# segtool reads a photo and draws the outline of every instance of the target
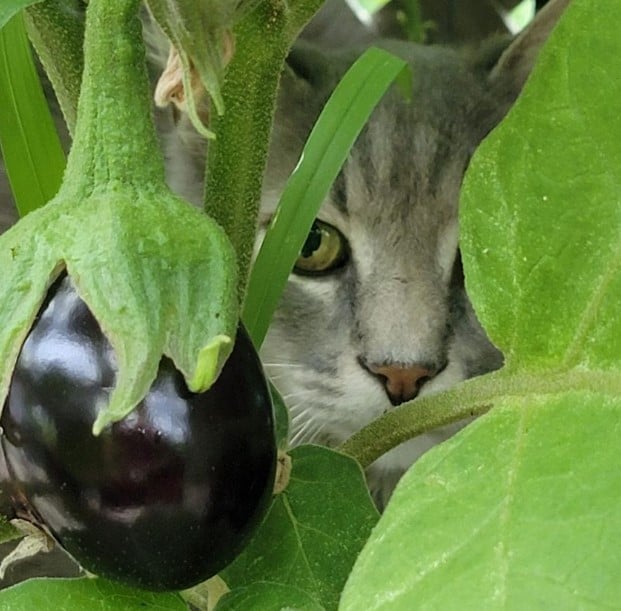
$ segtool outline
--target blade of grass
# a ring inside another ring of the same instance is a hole
[[[0,6],[0,29],[2,29],[10,19],[19,13],[24,8],[42,1],[43,0],[2,0],[2,4]]]
[[[49,201],[56,193],[60,185],[65,164],[65,157],[35,67],[23,23],[22,15],[18,14],[12,18],[0,32],[0,109],[0,146],[6,170],[20,216],[24,215]]]
[[[356,139],[373,110],[393,81],[407,69],[407,63],[382,49],[370,48],[358,59],[345,75],[328,101],[309,137],[297,168],[289,178],[252,270],[242,318],[256,346],[260,348],[279,298],[319,209]]]

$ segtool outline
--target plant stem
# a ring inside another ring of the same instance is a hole
[[[467,381],[454,388],[444,392],[419,398],[388,412],[356,433],[340,446],[339,450],[355,459],[365,468],[391,449],[421,434],[442,426],[471,417],[482,415],[496,405],[509,398],[554,394],[572,391],[579,392],[590,392],[617,397],[621,394],[621,379],[612,373],[575,370],[530,373],[526,372],[515,373],[505,369]]]
[[[96,187],[105,185],[110,189],[120,188],[126,189],[134,185],[141,189],[150,188],[155,192],[164,186],[163,161],[155,134],[151,113],[150,89],[147,75],[141,25],[137,15],[139,0],[91,0],[87,12],[87,24],[84,48],[84,73],[78,107],[78,115],[74,143],[69,156],[66,174],[62,189],[63,195],[78,198],[87,196]]]
[[[74,133],[77,114],[77,108],[83,68],[84,14],[84,5],[78,0],[47,0],[28,7],[24,13],[27,31],[54,89],[70,133]]]
[[[445,425],[470,417],[481,415],[490,409],[494,404],[486,392],[482,392],[477,383],[478,379],[436,395],[424,396],[391,410],[356,433],[339,447],[339,451],[351,456],[366,468],[382,455],[404,442],[424,433]]]
[[[218,138],[210,143],[206,173],[205,211],[224,227],[237,252],[240,272],[240,299],[243,299],[254,244],[262,181],[266,162],[269,138],[279,78],[287,52],[301,29],[322,4],[324,0],[307,0],[299,1],[267,0],[249,13],[236,27],[236,48],[234,57],[228,69],[222,93],[226,110],[223,116],[216,117],[212,127]]]

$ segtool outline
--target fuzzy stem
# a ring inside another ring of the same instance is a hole
[[[86,196],[98,187],[151,189],[155,192],[164,186],[163,162],[155,134],[151,113],[150,90],[146,69],[145,54],[140,22],[137,15],[139,0],[91,0],[87,9],[84,51],[84,71],[78,107],[78,117],[73,146],[70,153],[62,191],[63,195],[78,198]]]
[[[481,415],[490,409],[493,404],[487,392],[478,392],[475,381],[473,387],[465,384],[439,394],[422,397],[391,410],[356,433],[337,449],[357,460],[365,469],[382,455],[406,441],[442,426],[470,417]]]
[[[212,127],[218,138],[210,143],[206,176],[205,208],[208,214],[217,220],[225,229],[237,252],[240,271],[240,299],[244,295],[254,243],[262,182],[265,166],[278,82],[286,54],[301,29],[322,4],[323,0],[300,0],[287,3],[282,0],[270,0],[262,3],[239,23],[235,31],[236,39],[235,55],[228,69],[222,93],[226,110],[224,115],[215,119]]]
[[[438,427],[472,417],[482,415],[494,406],[506,400],[570,392],[591,392],[618,397],[621,393],[621,381],[616,374],[583,370],[556,371],[531,373],[527,372],[512,372],[506,368],[496,372],[467,381],[450,390],[434,395],[425,396],[405,404],[379,418],[362,429],[340,446],[339,450],[355,459],[365,468],[385,453],[402,443]]]

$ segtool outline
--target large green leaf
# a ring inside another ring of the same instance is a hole
[[[341,601],[341,610],[376,609],[616,609],[621,599],[621,474],[619,439],[621,416],[621,164],[621,119],[613,104],[621,93],[621,42],[608,24],[621,20],[621,5],[615,0],[574,0],[542,53],[540,61],[514,110],[475,155],[465,182],[462,206],[462,246],[468,289],[479,316],[508,359],[504,372],[471,382],[471,394],[482,391],[480,399],[495,406],[491,412],[419,461],[405,476],[352,572]]]
[[[463,248],[469,291],[481,321],[503,351],[510,367],[604,368],[618,367],[621,350],[621,320],[619,302],[621,291],[621,205],[618,197],[621,190],[621,123],[614,100],[621,99],[621,62],[621,43],[607,25],[621,16],[621,4],[611,1],[592,3],[579,0],[571,4],[550,45],[545,49],[540,65],[509,118],[479,150],[465,183],[462,211]]]
[[[302,446],[291,451],[293,469],[289,485],[283,493],[277,496],[269,513],[252,542],[237,560],[222,573],[222,577],[232,590],[258,581],[267,581],[296,587],[306,592],[327,609],[335,609],[342,588],[356,558],[378,517],[365,486],[361,469],[353,460],[328,449],[314,446]]]
[[[32,611],[36,610],[59,611],[187,611],[187,606],[181,597],[174,593],[160,593],[146,592],[101,579],[82,578],[78,579],[51,579],[41,578],[28,580],[0,592],[0,608],[12,611]]]
[[[507,402],[466,429],[462,434],[428,454],[404,477],[347,584],[340,609],[353,611],[385,609],[389,611],[511,609],[612,609],[621,598],[621,464],[618,428],[610,424],[619,418],[621,400],[603,400],[599,397],[577,392],[556,397],[526,398]]]

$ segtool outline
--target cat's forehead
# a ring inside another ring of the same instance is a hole
[[[489,92],[485,74],[454,50],[441,47],[429,47],[385,40],[381,45],[406,60],[411,68],[412,80],[411,96],[406,96],[395,86],[384,96],[357,140],[320,213],[323,219],[349,231],[351,223],[380,229],[397,223],[406,232],[439,233],[456,220],[459,189],[469,158],[486,131],[485,116],[493,113],[496,105]],[[307,73],[304,86],[299,88],[300,80],[291,81],[280,109],[276,143],[266,184],[268,192],[276,191],[283,178],[281,170],[286,166],[291,168],[312,121],[303,119],[319,112],[322,103],[359,52],[331,56],[328,66],[317,67],[318,57],[302,55]],[[267,197],[263,203],[274,203],[275,198]],[[323,76],[312,77],[313,69]],[[270,213],[269,206],[264,206],[264,213]]]
[[[401,230],[413,234],[423,231],[436,233],[456,218],[459,192],[464,172],[472,151],[470,138],[466,128],[462,129],[456,122],[446,125],[419,120],[414,113],[398,112],[384,106],[379,109],[357,141],[332,189],[327,207],[336,208],[345,217],[378,228],[397,224]]]

